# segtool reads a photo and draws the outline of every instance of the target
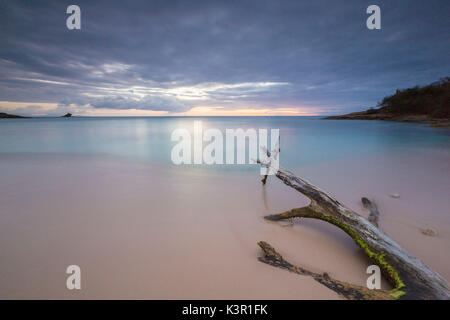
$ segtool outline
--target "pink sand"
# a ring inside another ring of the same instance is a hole
[[[0,155],[0,298],[39,299],[101,298],[176,299],[340,299],[337,294],[308,277],[298,275],[260,263],[257,259],[260,252],[256,241],[264,240],[270,243],[291,262],[317,272],[326,272],[338,279],[364,285],[368,276],[365,272],[369,262],[350,238],[337,228],[320,221],[302,220],[293,226],[265,221],[262,216],[306,205],[307,199],[271,176],[266,187],[262,187],[258,171],[237,175],[219,173],[209,169],[160,168],[140,163],[93,157],[49,155]],[[333,163],[294,168],[294,172],[332,194],[349,207],[367,216],[360,202],[361,195],[375,200],[381,212],[380,223],[382,229],[402,246],[446,278],[450,280],[450,199],[450,161],[448,153],[429,155],[425,153],[413,155],[392,155],[388,157],[362,157]],[[80,265],[82,273],[82,290],[66,290],[66,267],[72,264]],[[437,237],[423,235],[419,228],[432,228],[438,232]],[[397,200],[388,196],[392,193],[401,194]]]

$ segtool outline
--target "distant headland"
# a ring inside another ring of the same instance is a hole
[[[0,118],[30,118],[28,117],[22,116],[9,114],[5,113],[1,113],[0,111]]]
[[[379,104],[379,109],[372,108],[365,111],[327,117],[326,119],[368,120],[383,120],[398,121],[421,122],[430,122],[432,126],[450,128],[450,78],[447,77],[437,82],[421,87],[415,87],[401,90],[397,90],[395,94],[384,98]]]
[[[0,119],[3,118],[32,118],[30,117],[17,115],[9,114],[1,112],[0,113]],[[60,117],[72,117],[72,115],[71,113],[67,113],[64,115]]]

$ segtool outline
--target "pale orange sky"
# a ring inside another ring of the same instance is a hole
[[[85,116],[314,116],[318,114],[315,108],[311,107],[292,107],[290,106],[278,108],[259,107],[239,107],[235,109],[230,109],[222,107],[212,106],[204,106],[194,107],[185,112],[179,113],[170,113],[166,111],[160,111],[129,109],[125,110],[113,109],[94,108],[90,106],[80,106],[58,107],[58,103],[24,102],[20,102],[0,101],[0,109],[3,111],[20,115],[42,116],[47,115],[59,115],[65,112],[70,112],[74,115]]]

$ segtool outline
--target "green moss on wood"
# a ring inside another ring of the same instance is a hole
[[[384,272],[388,274],[389,279],[391,283],[394,287],[390,295],[395,299],[399,298],[406,293],[401,290],[407,286],[404,283],[401,279],[398,273],[385,259],[385,254],[381,254],[373,251],[366,242],[361,239],[357,233],[353,231],[350,227],[328,216],[315,214],[315,217],[328,222],[335,225],[347,233],[364,251],[368,257],[384,270]]]
[[[395,288],[389,295],[395,299],[398,299],[405,294],[407,293],[401,290],[397,290],[396,292]]]

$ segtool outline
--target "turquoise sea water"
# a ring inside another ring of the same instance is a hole
[[[64,118],[0,119],[0,154],[16,153],[77,154],[117,156],[162,165],[172,165],[170,156],[172,147],[177,143],[171,141],[171,132],[179,127],[193,131],[194,121],[201,120],[204,128],[218,128],[225,136],[225,129],[249,128],[260,129],[280,129],[281,145],[280,165],[290,167],[325,162],[362,155],[367,156],[374,154],[398,152],[426,152],[439,151],[450,152],[450,130],[428,127],[423,124],[380,121],[325,120],[315,117],[158,117],[73,117]],[[219,166],[228,170],[247,170],[250,166]],[[204,166],[210,170],[216,170],[218,166]]]

